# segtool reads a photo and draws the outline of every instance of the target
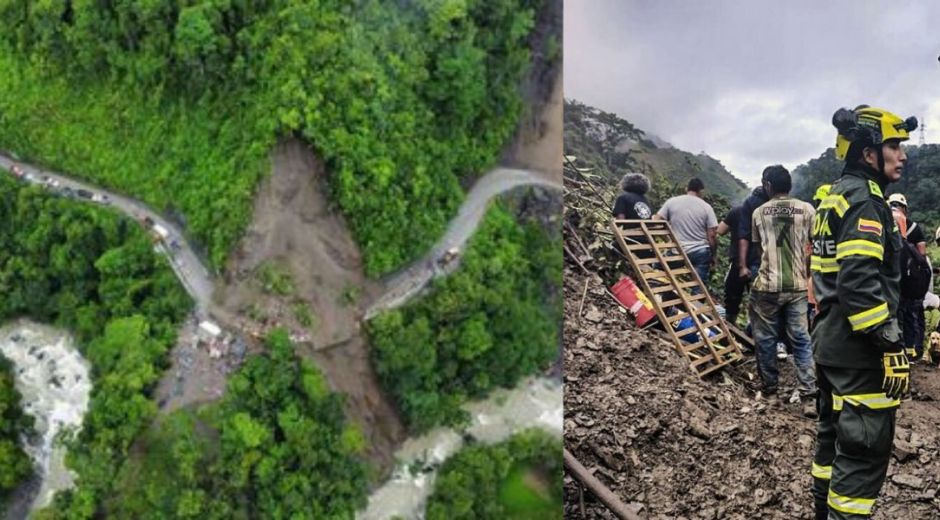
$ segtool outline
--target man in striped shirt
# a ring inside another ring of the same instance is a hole
[[[770,199],[755,210],[752,216],[752,240],[759,249],[761,262],[752,287],[753,331],[757,347],[758,365],[765,394],[771,395],[777,392],[778,375],[776,345],[779,320],[784,320],[786,333],[792,345],[804,415],[815,417],[816,378],[806,312],[809,263],[808,246],[810,242],[815,211],[812,205],[789,196],[792,183],[790,173],[781,166],[770,169],[763,186]]]

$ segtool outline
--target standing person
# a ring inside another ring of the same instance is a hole
[[[644,175],[639,173],[632,172],[624,174],[619,185],[624,192],[616,199],[612,213],[616,219],[641,220],[651,219],[652,210],[645,196],[650,188],[650,180]],[[650,249],[641,249],[634,252],[637,257],[642,259],[651,258],[656,254]],[[648,243],[648,239],[644,236],[631,238],[638,243]],[[616,250],[616,245],[611,246]]]
[[[908,207],[905,195],[896,193],[888,197],[888,204],[896,214],[902,236],[906,242],[901,252],[901,283],[899,309],[900,322],[907,356],[912,361],[919,360],[922,354],[925,330],[924,297],[928,291],[932,273],[926,258],[926,239],[920,226],[909,218]]]
[[[906,237],[907,241],[914,245],[922,256],[927,256],[926,243],[926,237],[922,228],[915,222],[911,220],[908,206],[905,195],[896,193],[889,196],[887,200],[890,208],[900,210],[904,216],[906,223]]]
[[[704,284],[708,283],[710,267],[715,257],[714,255],[717,245],[716,231],[718,224],[713,208],[701,198],[705,185],[699,178],[693,178],[688,182],[686,194],[668,199],[653,218],[668,221],[680,244]]]
[[[750,196],[746,198],[742,205],[741,216],[739,222],[739,238],[737,242],[738,252],[739,277],[747,290],[760,267],[760,256],[755,248],[751,247],[752,235],[752,218],[755,210],[768,201],[769,197],[764,187],[769,175],[773,172],[785,170],[782,165],[773,165],[765,168],[762,173],[761,185],[753,190]],[[776,350],[778,359],[783,360],[787,358],[785,339],[782,334],[778,339]],[[750,318],[754,313],[750,299],[748,305],[748,312]],[[753,334],[753,320],[749,318],[749,333]]]
[[[726,311],[726,321],[735,326],[746,287],[746,281],[739,277],[738,241],[739,235],[739,223],[741,212],[741,205],[731,208],[719,225],[716,232],[719,236],[731,233],[728,252],[729,260],[729,267],[724,280],[724,303]]]
[[[813,251],[811,266],[819,312],[812,333],[819,389],[816,449],[812,469],[816,519],[855,519],[870,516],[886,476],[893,443],[896,410],[909,386],[909,368],[897,320],[900,285],[899,253],[902,240],[883,195],[887,185],[900,179],[907,158],[901,144],[917,126],[916,118],[904,120],[891,113],[863,105],[853,110],[839,109],[831,120],[837,129],[836,156],[846,162],[842,173],[820,206],[814,224]]]
[[[769,172],[784,168],[779,165],[765,167],[762,173],[761,186],[753,190],[751,195],[747,197],[742,205],[741,216],[739,223],[738,254],[739,276],[748,282],[759,268],[760,256],[750,249],[752,235],[751,219],[756,208],[767,202],[769,198],[764,189],[764,184],[767,180]]]
[[[619,219],[642,220],[650,219],[652,212],[651,208],[645,196],[650,188],[650,181],[644,174],[630,172],[624,175],[620,182],[620,186],[623,192],[616,200],[612,212],[615,218]]]
[[[808,301],[809,305],[808,310],[808,315],[809,323],[812,324],[818,311],[818,305],[813,288],[813,281],[811,276],[808,280]],[[818,209],[823,200],[828,196],[831,188],[831,184],[823,184],[818,187],[813,198],[813,204],[815,209]]]
[[[752,286],[753,331],[759,360],[758,367],[766,396],[776,394],[778,381],[776,348],[780,327],[780,319],[784,320],[785,332],[792,346],[804,416],[816,417],[816,380],[806,313],[809,264],[808,248],[815,211],[812,205],[789,196],[792,182],[789,172],[784,168],[776,168],[769,172],[763,186],[770,199],[755,210],[752,219],[752,233],[754,246],[760,253],[760,266]]]

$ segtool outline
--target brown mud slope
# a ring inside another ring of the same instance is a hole
[[[252,223],[226,268],[226,284],[220,292],[218,300],[226,312],[237,316],[244,331],[261,331],[273,325],[285,326],[301,339],[297,352],[317,363],[333,389],[347,395],[347,411],[350,418],[360,425],[366,437],[370,458],[384,468],[391,463],[393,449],[404,439],[404,430],[394,409],[384,397],[368,359],[367,344],[360,331],[361,301],[369,299],[362,297],[377,289],[364,276],[359,252],[339,211],[328,203],[324,167],[309,148],[297,139],[279,143],[272,154],[272,173],[262,184],[256,197]],[[258,269],[264,265],[274,265],[288,274],[293,288],[289,296],[266,295],[258,281]],[[309,307],[315,323],[310,328],[300,325],[293,309],[304,304]],[[314,351],[332,345],[330,353],[320,355]],[[350,292],[358,294],[357,298],[348,298]]]
[[[816,423],[800,416],[795,404],[782,404],[778,399],[758,401],[742,382],[753,369],[753,358],[726,373],[702,380],[692,374],[673,346],[655,333],[638,331],[627,314],[607,295],[599,279],[570,269],[565,274],[565,443],[568,450],[615,494],[647,519],[778,519],[813,518],[810,470]],[[937,496],[940,479],[940,408],[934,399],[940,399],[940,371],[918,364],[913,375],[919,392],[913,401],[905,402],[899,413],[899,425],[888,480],[877,503],[874,518],[940,518],[940,501]],[[615,518],[602,504],[585,492],[583,516],[576,483],[565,475],[565,518]],[[793,365],[782,363],[782,385],[794,386]],[[588,278],[588,287],[579,318],[583,291]]]
[[[563,1],[553,0],[545,3],[537,15],[535,27],[529,38],[528,45],[532,54],[531,68],[526,79],[521,86],[521,91],[526,107],[511,142],[503,151],[500,163],[506,166],[534,170],[544,173],[548,179],[562,183],[563,142],[563,81],[561,52],[562,42],[562,17]],[[549,50],[556,43],[559,50],[557,56],[550,55]]]

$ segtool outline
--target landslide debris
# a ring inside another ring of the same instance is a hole
[[[565,448],[644,519],[695,519],[812,518],[810,466],[814,447],[815,422],[800,415],[799,406],[776,398],[758,398],[747,383],[755,371],[753,357],[704,381],[695,376],[671,343],[655,332],[635,329],[632,318],[608,294],[600,278],[573,266],[565,271]],[[940,411],[936,400],[940,393],[940,375],[935,368],[917,365],[914,371],[915,399],[904,403],[900,410],[894,455],[874,518],[934,518],[940,516],[938,493],[940,466]],[[582,510],[577,481],[565,476],[565,518],[615,518],[604,506],[585,491]],[[781,363],[781,386],[792,391],[796,377],[789,361]],[[784,400],[788,400],[790,391],[781,391]]]

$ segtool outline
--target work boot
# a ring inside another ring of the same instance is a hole
[[[803,416],[809,418],[814,419],[818,418],[818,414],[817,405],[815,398],[811,397],[801,397],[802,407],[802,412]]]
[[[777,395],[778,390],[777,386],[762,385],[760,391],[765,399],[769,399]]]

